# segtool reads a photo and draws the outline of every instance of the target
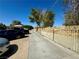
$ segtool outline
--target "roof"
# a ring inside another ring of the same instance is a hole
[[[15,25],[12,27],[23,27],[23,25]]]

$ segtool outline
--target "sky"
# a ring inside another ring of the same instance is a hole
[[[7,25],[10,25],[11,24],[13,20],[19,20],[23,23],[21,24],[27,25],[31,25],[36,26],[36,23],[30,23],[29,20],[28,16],[30,15],[31,11],[32,8],[43,9],[44,10],[48,10],[46,9],[53,11],[55,14],[55,22],[54,26],[61,26],[63,24],[64,20],[64,16],[63,11],[61,5],[61,1],[63,0],[0,0],[0,24],[1,22]]]

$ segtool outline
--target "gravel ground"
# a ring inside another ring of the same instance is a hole
[[[20,39],[14,40],[10,42],[12,47],[14,46],[15,47],[10,49],[14,50],[12,55],[9,57],[7,58],[10,59],[27,59],[28,51],[28,41],[29,37],[24,37],[26,38],[22,38]],[[11,50],[10,52],[12,52]]]

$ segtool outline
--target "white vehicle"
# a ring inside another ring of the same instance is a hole
[[[1,55],[6,52],[9,48],[9,41],[5,38],[0,38],[0,55]]]

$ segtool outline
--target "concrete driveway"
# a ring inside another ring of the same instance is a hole
[[[69,53],[58,46],[49,42],[49,41],[43,38],[40,34],[36,32],[32,32],[31,36],[30,34],[30,39],[29,52],[28,59],[79,59],[79,57],[77,57]]]
[[[32,33],[28,36],[30,37],[27,37],[19,39],[14,40],[9,43],[11,43],[10,50],[2,56],[6,57],[4,58],[7,59],[79,59],[79,57],[75,56],[77,55],[72,54],[69,52],[68,52],[64,49],[63,49],[60,47],[52,43],[45,38],[37,32],[33,32],[32,30]]]
[[[28,53],[28,47],[29,37],[27,37],[23,38],[17,39],[10,41],[10,48],[7,52],[2,55],[2,58],[7,59],[27,59]]]

